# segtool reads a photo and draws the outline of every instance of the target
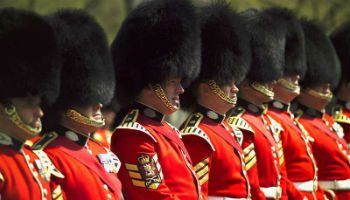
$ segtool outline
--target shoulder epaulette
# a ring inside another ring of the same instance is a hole
[[[50,143],[58,137],[58,134],[55,132],[51,132],[49,133],[48,133],[42,136],[41,139],[34,144],[33,143],[32,149],[35,150],[42,150]]]
[[[242,107],[238,106],[239,107],[234,108],[230,114],[230,117],[239,117],[243,115],[243,114],[246,110]]]
[[[210,146],[213,151],[215,151],[215,149],[209,138],[203,130],[198,126],[204,116],[200,113],[195,113],[191,115],[186,122],[184,127],[180,132],[182,136],[191,135],[197,136],[205,140]]]
[[[4,176],[3,176],[1,172],[0,173],[0,182],[5,182]]]
[[[338,106],[333,107],[332,112],[332,117],[334,120],[335,121],[339,123],[343,123],[350,124],[350,117],[347,116],[343,114],[343,110],[342,106],[336,105]]]
[[[157,141],[147,129],[139,123],[137,122],[136,121],[139,114],[139,110],[135,109],[131,111],[124,117],[124,118],[121,124],[117,127],[116,126],[116,130],[119,129],[124,129],[137,130],[137,131],[145,133],[147,135],[152,138],[153,141],[157,143]]]
[[[252,133],[254,133],[254,131],[251,126],[250,126],[248,122],[247,122],[242,118],[240,116],[236,117],[237,116],[232,116],[227,119],[227,120],[230,125],[234,128],[236,127],[237,128],[242,130],[246,130]]]

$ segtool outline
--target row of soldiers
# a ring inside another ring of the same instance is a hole
[[[10,200],[65,199],[132,199],[179,199],[183,200],[206,199],[212,200],[309,199],[350,199],[350,158],[348,149],[350,120],[350,21],[328,37],[317,22],[298,18],[289,10],[280,8],[260,10],[251,9],[237,14],[224,0],[196,8],[189,0],[154,0],[141,3],[125,19],[110,48],[103,30],[92,16],[83,11],[66,9],[43,17],[33,12],[9,8],[0,8],[0,199]],[[91,136],[106,123],[100,109],[112,101],[117,101],[120,108],[109,148]],[[180,104],[189,114],[178,129],[166,121],[165,117],[180,109]],[[337,99],[330,115],[324,112],[335,92]]]

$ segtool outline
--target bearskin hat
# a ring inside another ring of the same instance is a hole
[[[346,82],[350,81],[350,21],[348,21],[341,26],[333,32],[331,36],[331,40],[336,50],[338,56],[341,63],[341,72],[342,70],[341,76],[341,80]]]
[[[123,23],[111,47],[113,60],[116,71],[118,100],[123,107],[132,102],[141,91],[145,87],[150,84],[160,83],[169,77],[182,77],[189,82],[198,75],[200,64],[200,42],[199,25],[196,10],[189,0],[155,0],[143,2],[130,13]]]
[[[73,105],[88,105],[92,103],[99,103],[106,104],[110,102],[114,94],[115,86],[115,81],[114,70],[105,33],[101,27],[92,16],[81,10],[70,9],[62,10],[46,17],[54,29],[58,39],[59,48],[62,59],[61,84],[61,90],[56,105],[65,109]]]
[[[53,29],[42,17],[32,12],[11,8],[0,9],[0,58],[1,62],[0,73],[0,99],[3,100],[16,97],[25,97],[28,95],[40,95],[48,103],[53,103],[59,92],[59,75],[60,69],[59,60],[57,56],[57,45]]]
[[[307,71],[305,76],[301,83],[302,87],[309,87],[316,86],[320,84],[327,83],[331,84],[331,88],[336,87],[339,81],[340,73],[340,64],[334,48],[330,40],[320,26],[314,21],[310,21],[302,18],[301,23],[304,31],[305,37],[306,53],[307,67]]]
[[[203,7],[200,11],[201,47],[201,68],[198,78],[192,84],[189,91],[182,95],[182,106],[186,109],[193,105],[196,100],[195,93],[196,87],[199,82],[210,80],[214,80],[218,85],[222,86],[228,84],[233,80],[237,81],[238,83],[244,79],[250,67],[251,55],[249,41],[243,22],[242,17],[237,14],[231,9],[229,4],[223,1],[218,1],[211,5]]]
[[[262,11],[256,10],[249,10],[242,13],[241,15],[245,18],[247,30],[251,37],[252,59],[251,68],[247,76],[248,80],[263,83],[269,82],[277,79],[282,76],[284,69],[286,74],[293,73],[303,74],[305,66],[304,41],[302,30],[295,15],[289,10],[282,8],[270,8]]]
[[[238,82],[242,81],[245,77],[250,67],[251,55],[249,43],[249,37],[248,37],[241,17],[233,11],[231,9],[227,3],[221,1],[210,6],[204,7],[201,11],[201,41],[202,49],[201,70],[198,79],[205,80],[213,79],[220,85],[225,85],[230,81],[235,80]]]

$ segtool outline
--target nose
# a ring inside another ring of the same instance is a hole
[[[183,94],[185,90],[184,89],[181,83],[179,85],[178,83],[177,92],[179,94]]]
[[[102,103],[98,103],[95,105],[95,109],[98,110],[103,108],[103,104]]]
[[[238,93],[239,91],[238,86],[237,88],[236,84],[233,84],[231,90],[232,93]]]
[[[39,107],[36,109],[35,115],[36,113],[36,117],[41,118],[45,115],[44,114],[43,110]]]

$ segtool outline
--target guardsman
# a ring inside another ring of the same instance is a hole
[[[346,23],[336,30],[331,36],[331,40],[336,50],[338,56],[341,62],[342,70],[340,82],[336,90],[337,104],[332,109],[332,115],[333,119],[343,127],[344,133],[344,138],[347,142],[348,146],[348,150],[350,153],[350,92],[350,52],[349,54],[350,48],[350,22],[346,22]]]
[[[98,142],[90,138],[90,134],[105,124],[101,111],[103,104],[107,104],[113,96],[115,87],[115,82],[114,71],[105,34],[102,29],[92,17],[83,11],[65,9],[47,16],[47,19],[55,30],[57,37],[62,63],[60,93],[56,103],[52,107],[47,115],[46,121],[47,123],[46,129],[47,133],[34,146],[35,149],[43,149],[49,156],[60,171],[65,175],[66,179],[61,182],[62,188],[68,199],[89,199],[93,200],[100,199],[122,199],[121,188],[121,184],[117,177],[117,173],[120,166],[120,160],[109,150]]]
[[[133,10],[123,23],[112,45],[112,54],[117,76],[117,98],[125,114],[122,121],[113,134],[111,142],[111,150],[115,152],[122,162],[120,173],[123,189],[126,199],[180,199],[189,200],[201,198],[201,191],[188,153],[181,139],[178,130],[164,120],[164,117],[178,110],[180,105],[179,95],[184,92],[182,85],[198,75],[200,64],[200,48],[199,25],[195,9],[189,0],[156,0],[152,1],[145,1]]]
[[[61,188],[58,184],[59,180],[64,178],[63,174],[58,171],[44,152],[40,150],[34,150],[29,146],[25,144],[26,141],[35,137],[41,132],[43,112],[41,108],[42,104],[52,104],[58,95],[59,87],[59,64],[57,61],[57,45],[53,29],[50,26],[43,18],[32,12],[20,10],[12,8],[2,8],[0,11],[0,56],[1,60],[0,75],[0,191],[0,199],[13,200],[17,199],[26,200],[64,199]]]
[[[299,104],[299,108],[295,115],[296,119],[300,122],[308,133],[312,145],[314,156],[318,165],[318,177],[320,186],[324,189],[326,194],[332,199],[350,199],[350,164],[347,151],[347,145],[345,141],[342,137],[343,134],[341,126],[332,120],[331,116],[325,113],[325,108],[332,98],[332,93],[330,89],[336,87],[340,74],[340,68],[338,58],[330,40],[316,22],[303,20],[302,24],[305,36],[306,48],[307,70],[306,75],[301,82],[302,89],[300,94],[297,99]]]
[[[287,174],[289,180],[293,182],[292,184],[309,199],[322,199],[323,195],[322,191],[318,190],[317,175],[317,168],[308,134],[303,128],[301,124],[298,124],[290,110],[290,103],[294,98],[300,94],[300,89],[299,80],[306,74],[305,46],[305,42],[303,30],[299,21],[296,17],[293,17],[288,24],[289,32],[286,36],[286,46],[284,55],[285,57],[283,75],[277,82],[273,89],[274,93],[274,100],[269,104],[268,115],[281,124],[283,129],[281,136]],[[289,197],[293,199],[293,194],[288,194]]]
[[[289,27],[291,22],[296,18],[287,10],[278,8],[271,8],[263,11],[251,10],[247,11],[241,14],[246,18],[247,29],[251,36],[252,54],[253,55],[251,67],[245,80],[241,83],[240,88],[238,106],[230,112],[232,116],[228,119],[230,123],[238,127],[242,127],[244,123],[248,123],[254,132],[254,139],[252,144],[243,146],[246,158],[246,163],[249,167],[248,173],[253,174],[259,178],[260,189],[264,194],[267,199],[287,199],[287,187],[288,189],[288,194],[293,194],[293,199],[302,199],[303,197],[294,186],[289,183],[284,166],[284,158],[282,146],[281,134],[283,130],[282,126],[269,116],[267,114],[267,106],[264,104],[274,99],[274,94],[272,90],[274,83],[281,77],[284,60],[284,50],[287,40],[286,36],[293,33]],[[250,133],[243,132],[243,142],[245,137],[252,137]],[[258,169],[254,168],[255,161]]]
[[[241,17],[237,14],[233,12],[228,4],[224,2],[221,2],[212,4],[201,9],[201,42],[202,54],[201,70],[199,76],[193,83],[184,95],[183,105],[187,108],[193,108],[193,111],[184,123],[181,131],[182,137],[192,159],[194,167],[204,195],[209,199],[251,199],[251,190],[247,173],[245,168],[244,155],[242,148],[235,136],[235,130],[229,125],[225,119],[225,115],[227,111],[234,107],[237,101],[237,95],[238,89],[236,85],[244,78],[250,65],[251,56],[250,51],[249,38],[246,33]]]

